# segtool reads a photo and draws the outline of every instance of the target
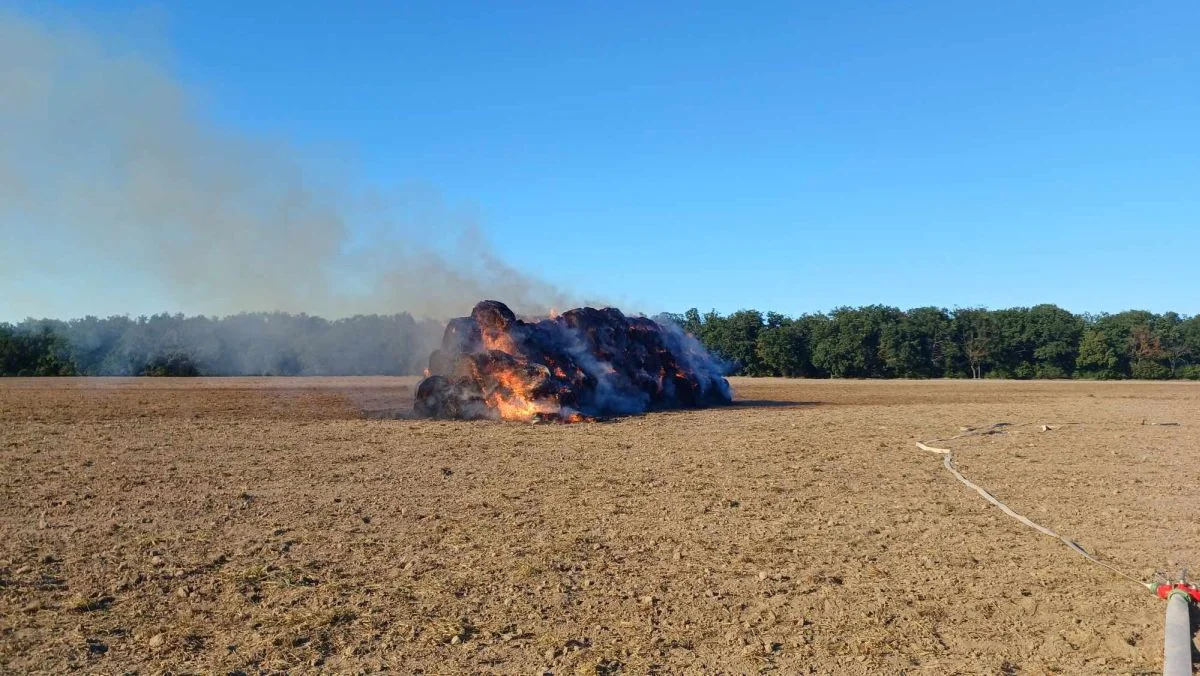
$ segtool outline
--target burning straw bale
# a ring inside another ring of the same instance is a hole
[[[447,418],[497,418],[528,421],[547,420],[574,422],[609,415],[629,414],[667,408],[692,408],[731,403],[732,394],[720,363],[697,340],[674,325],[640,317],[628,317],[615,308],[580,308],[534,322],[522,321],[502,302],[487,299],[476,305],[470,316],[449,321],[441,346],[430,355],[427,376],[418,386],[414,409],[418,415]]]

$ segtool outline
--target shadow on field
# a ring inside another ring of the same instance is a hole
[[[822,405],[821,402],[801,401],[755,400],[739,400],[725,406],[715,406],[704,409],[673,408],[648,410],[647,412],[600,417],[590,421],[592,423],[612,423],[625,419],[645,417],[663,413],[676,413],[700,410],[719,410],[728,408],[743,409],[778,408],[808,408]],[[381,420],[434,420],[435,418],[421,416],[413,412],[411,408],[392,408],[382,409],[359,409],[359,418]]]
[[[432,418],[424,418],[415,414],[410,407],[406,408],[370,409],[363,409],[359,411],[359,417],[364,419],[379,420],[427,420]]]
[[[729,406],[740,408],[805,408],[819,406],[822,402],[806,401],[790,401],[768,400],[736,400]]]
[[[1200,647],[1197,642],[1197,637],[1200,637],[1200,612],[1197,612],[1193,604],[1190,614],[1190,626],[1193,638],[1192,645],[1192,659],[1194,672],[1200,665]]]

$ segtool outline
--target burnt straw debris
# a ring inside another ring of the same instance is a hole
[[[672,408],[696,408],[730,403],[733,397],[721,363],[694,338],[675,325],[642,317],[628,317],[616,308],[580,308],[535,321],[520,320],[505,304],[490,299],[476,304],[470,316],[453,319],[447,325],[440,348],[431,353],[426,378],[419,383],[414,403],[415,414],[438,418],[487,418],[511,420],[572,422]]]

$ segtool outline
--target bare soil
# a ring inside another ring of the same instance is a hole
[[[997,422],[1039,423],[952,441],[962,471],[1013,507],[1141,578],[1200,564],[1200,385],[1179,383],[882,382],[735,380],[739,404],[728,408],[652,414],[603,423],[568,425],[411,420],[398,417],[410,404],[414,379],[346,379],[0,380],[0,672],[255,673],[277,671],[476,673],[1155,673],[1160,667],[1164,604],[1146,591],[1008,518],[958,482],[914,443]],[[1042,431],[1041,423],[1077,423]]]

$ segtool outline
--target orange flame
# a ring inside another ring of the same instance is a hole
[[[493,374],[499,386],[484,395],[489,405],[496,409],[502,418],[512,420],[530,420],[540,413],[551,414],[557,411],[557,402],[545,402],[531,398],[530,384],[513,371],[501,371]]]
[[[520,352],[511,335],[503,331],[484,330],[482,334],[483,345],[490,350],[497,350],[516,357],[521,357]]]
[[[537,395],[534,391],[545,384],[545,377],[552,374],[564,379],[566,375],[561,367],[555,366],[553,372],[538,365],[530,370],[531,363],[518,348],[511,335],[502,331],[483,330],[482,337],[484,346],[489,350],[502,352],[514,358],[515,366],[505,365],[487,369],[491,378],[496,384],[490,391],[484,392],[484,399],[488,406],[496,411],[502,419],[527,422],[545,417],[566,422],[582,422],[588,418],[577,413],[564,416],[562,406],[556,393]],[[536,375],[540,367],[543,375]]]

